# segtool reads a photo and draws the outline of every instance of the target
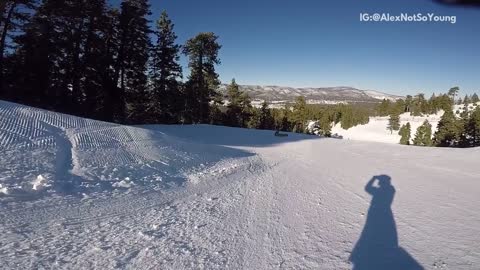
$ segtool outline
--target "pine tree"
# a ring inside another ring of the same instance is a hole
[[[242,110],[241,113],[241,127],[251,127],[249,124],[250,121],[253,114],[253,107],[251,103],[251,99],[250,98],[246,92],[242,92],[241,97]]]
[[[436,93],[433,93],[428,102],[429,107],[430,109],[429,114],[436,114],[438,111],[439,110],[438,99],[435,94]]]
[[[388,125],[387,128],[393,135],[393,131],[398,131],[400,128],[400,117],[398,113],[399,112],[392,112],[388,121]]]
[[[81,97],[78,99],[83,101],[80,105],[80,111],[85,111],[85,113],[78,113],[94,118],[109,121],[113,121],[113,115],[110,103],[112,102],[111,98],[116,89],[113,79],[114,75],[114,44],[112,40],[115,34],[116,12],[108,9],[104,0],[94,0],[86,2],[85,10],[85,27],[82,41],[80,42],[81,46],[78,67],[75,71],[80,73],[78,85]]]
[[[180,94],[180,87],[179,80],[182,76],[182,69],[179,63],[179,54],[181,46],[177,45],[174,40],[178,39],[173,30],[174,25],[164,10],[156,25],[157,29],[155,33],[157,42],[152,51],[151,72],[151,76],[153,84],[153,101],[155,122],[164,123],[174,123],[178,122],[183,103]]]
[[[0,98],[10,98],[6,95],[4,78],[6,65],[5,64],[7,59],[6,54],[7,49],[15,49],[14,42],[18,32],[23,30],[26,24],[30,19],[29,11],[35,8],[36,0],[2,0],[0,7],[0,27],[1,25],[0,32]]]
[[[465,103],[461,113],[460,114],[460,119],[457,120],[457,130],[458,146],[461,147],[468,147],[470,143],[469,141],[467,129],[468,129],[468,124],[470,119],[469,104],[468,99],[466,103]]]
[[[417,146],[432,146],[432,127],[428,120],[425,120],[423,124],[417,128],[417,129],[414,140],[413,139],[413,144]]]
[[[66,70],[65,61],[60,61],[63,57],[61,53],[62,47],[66,43],[62,40],[65,38],[61,33],[63,27],[58,23],[62,21],[62,12],[68,10],[65,3],[56,3],[52,0],[45,0],[37,9],[30,23],[26,25],[22,35],[16,39],[19,46],[15,54],[17,61],[16,69],[23,71],[16,78],[15,84],[17,89],[17,97],[16,101],[31,105],[54,110],[61,110],[62,104],[67,104],[68,87],[61,81],[65,81],[65,73],[61,70]],[[54,29],[59,29],[59,31],[54,31]]]
[[[285,131],[287,132],[292,131],[292,122],[290,121],[291,115],[290,105],[286,104],[285,106],[286,107],[282,109],[281,120],[280,127],[279,127],[281,131]]]
[[[306,126],[305,126],[308,120],[307,117],[308,112],[307,111],[307,105],[304,97],[302,96],[298,96],[300,97],[297,97],[294,105],[293,106],[292,118],[294,123],[294,132],[303,133],[305,130]]]
[[[424,114],[424,113],[428,113],[428,104],[423,93],[420,93],[416,95],[413,100],[413,104],[412,108],[411,115],[416,116],[420,116]]]
[[[471,98],[472,103],[478,103],[480,100],[477,94],[475,93],[474,93]]]
[[[381,103],[378,106],[376,110],[378,115],[381,116],[387,116],[389,112],[391,109],[391,101],[386,99],[383,99]]]
[[[274,127],[274,120],[270,110],[269,107],[268,103],[265,101],[264,101],[259,111],[259,120],[257,128],[260,129],[273,129]]]
[[[455,99],[457,94],[458,94],[459,90],[460,90],[458,86],[457,86],[450,88],[448,92],[448,94],[451,98],[453,102],[454,103],[455,103]]]
[[[250,99],[247,94],[241,91],[238,84],[236,84],[234,78],[231,83],[227,88],[227,103],[228,101],[226,116],[226,124],[230,126],[237,127],[246,127],[249,120],[252,115],[252,108]]]
[[[477,107],[470,115],[469,119],[466,126],[466,135],[468,142],[468,146],[473,147],[475,147],[480,146],[480,107]]]
[[[400,129],[399,133],[400,137],[401,135],[400,144],[404,145],[408,145],[410,144],[411,134],[411,126],[409,122],[406,123],[408,124],[403,125]]]
[[[225,117],[226,119],[225,113],[220,109],[223,107],[224,103],[222,98],[220,95],[216,95],[213,99],[211,103],[210,110],[210,114],[208,118],[209,124],[216,125],[225,125]]]
[[[86,89],[87,92],[96,93],[97,96],[90,94],[86,94],[86,107],[97,107],[95,118],[106,121],[112,122],[121,120],[120,108],[125,108],[118,99],[120,99],[119,92],[118,83],[115,76],[116,70],[116,58],[119,46],[119,31],[118,27],[119,10],[107,8],[102,19],[97,22],[101,25],[100,36],[96,46],[95,53],[91,53],[86,62],[93,62],[96,64],[87,64],[87,66],[96,66],[88,72],[95,73],[96,81],[93,85],[87,82]],[[91,89],[96,87],[97,90]],[[94,102],[92,99],[96,99]]]
[[[186,103],[184,112],[185,118],[188,122],[207,122],[210,114],[210,102],[217,94],[217,89],[220,84],[217,74],[215,70],[215,65],[221,64],[217,54],[221,48],[217,41],[218,37],[213,33],[200,33],[195,37],[187,41],[182,52],[189,57],[190,76],[185,86],[185,91]]]
[[[455,117],[455,116],[451,110],[447,110],[449,111],[445,111],[438,124],[436,134],[435,132],[434,141],[436,146],[444,147],[448,147],[457,146],[459,139],[459,121]]]
[[[111,28],[113,24],[104,0],[80,1],[64,1],[44,0],[30,22],[26,27],[23,34],[16,39],[19,45],[14,56],[17,65],[16,69],[21,71],[16,80],[17,96],[20,102],[59,111],[105,120],[111,120],[108,111],[108,94],[113,86],[112,73],[113,56],[111,52]]]
[[[407,95],[405,101],[405,107],[404,112],[409,112],[410,114],[412,106],[413,102],[413,97],[411,95]]]
[[[467,104],[471,103],[470,97],[467,95],[466,94],[463,100],[463,104],[469,105]]]
[[[150,14],[148,0],[124,0],[121,4],[121,10],[119,20],[119,42],[115,75],[115,79],[120,88],[118,93],[119,97],[117,99],[120,104],[117,106],[119,120],[122,121],[125,117],[122,113],[128,110],[127,121],[138,123],[142,119],[146,119],[151,112],[147,112],[149,100],[149,94],[147,91],[147,76],[146,74],[150,48],[151,48],[149,22],[147,18]]]

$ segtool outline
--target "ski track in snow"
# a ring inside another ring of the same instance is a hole
[[[478,194],[480,173],[478,169],[479,149],[451,149],[423,148],[319,138],[294,134],[282,139],[272,136],[272,132],[205,126],[174,126],[130,127],[77,118],[0,101],[0,184],[8,190],[8,194],[0,194],[0,268],[9,269],[311,269],[353,269],[349,258],[364,226],[371,198],[363,189],[373,175],[388,174],[397,192],[392,206],[400,246],[426,269],[476,269],[480,262],[480,220]],[[43,184],[38,191],[31,188],[36,178]]]

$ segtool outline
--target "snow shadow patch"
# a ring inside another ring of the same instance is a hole
[[[371,178],[365,187],[365,191],[373,197],[368,211],[366,222],[360,237],[351,253],[350,260],[354,265],[353,270],[381,270],[385,269],[396,270],[416,270],[424,269],[406,250],[399,246],[398,241],[398,236],[394,216],[391,207],[395,194],[395,189],[391,182],[391,177],[387,175],[378,175]]]
[[[275,131],[269,130],[260,130],[230,127],[209,125],[202,125],[147,125],[142,127],[147,129],[160,131],[166,134],[204,144],[211,144],[229,146],[260,147],[266,147],[274,145],[306,140],[317,140],[322,138],[320,136],[295,133],[281,132],[282,134],[286,134],[289,136],[281,137],[274,135]]]

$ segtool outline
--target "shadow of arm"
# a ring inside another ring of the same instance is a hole
[[[373,195],[377,189],[377,188],[373,186],[374,183],[376,179],[376,176],[375,176],[371,178],[365,187],[365,191],[371,195]]]

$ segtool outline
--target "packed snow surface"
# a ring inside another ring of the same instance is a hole
[[[292,134],[287,137],[274,137],[273,132],[202,125],[192,126],[152,126],[130,127],[95,121],[55,113],[0,101],[0,260],[2,269],[370,269],[478,269],[480,264],[480,190],[479,149],[451,149],[414,147]]]

